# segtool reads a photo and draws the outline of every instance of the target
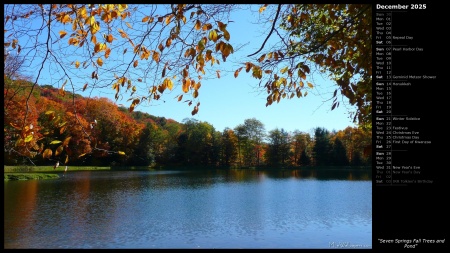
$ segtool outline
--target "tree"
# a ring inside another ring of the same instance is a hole
[[[184,163],[192,165],[205,165],[216,164],[217,160],[217,153],[214,146],[215,131],[213,126],[206,122],[199,122],[198,120],[190,118],[186,118],[183,122],[184,123],[185,131],[180,137],[180,148],[181,156],[184,161]]]
[[[236,126],[234,130],[237,138],[238,156],[238,161],[239,167],[242,167],[244,163],[243,162],[243,147],[245,147],[247,145],[248,141],[248,139],[245,134],[245,128],[243,124],[239,124],[241,125]]]
[[[222,164],[226,166],[230,166],[234,164],[235,160],[237,159],[238,151],[238,139],[236,135],[233,130],[229,128],[225,128],[223,131],[222,136]]]
[[[315,165],[320,166],[325,166],[330,165],[331,149],[329,134],[329,131],[324,128],[318,127],[316,128],[315,129],[314,138],[315,142],[313,150],[314,158]]]
[[[306,150],[308,146],[311,142],[311,138],[309,134],[307,133],[303,133],[296,130],[293,134],[292,141],[292,148],[293,152],[292,161],[293,164],[298,165],[302,164],[301,161],[303,155],[306,155]]]
[[[75,95],[76,92],[106,88],[114,89],[116,101],[126,96],[130,113],[139,105],[160,100],[170,91],[176,94],[176,99],[192,107],[192,116],[198,112],[200,104],[198,98],[203,77],[212,73],[220,78],[221,64],[236,50],[230,42],[231,35],[227,28],[230,13],[242,7],[238,5],[222,4],[201,5],[195,4],[140,5],[114,4],[50,4],[24,5],[6,4],[4,8],[4,51],[16,55],[27,63],[27,68],[34,71],[30,95],[36,89],[44,71],[52,73],[51,79],[43,81],[59,89],[62,97],[68,89]],[[327,73],[335,80],[338,87],[333,95],[332,109],[338,106],[337,94],[338,90],[357,108],[354,119],[362,123],[371,123],[371,5],[346,4],[306,5],[278,5],[261,5],[259,12],[273,22],[267,38],[277,33],[279,42],[264,53],[257,55],[265,46],[266,40],[258,51],[240,62],[241,66],[233,72],[236,78],[243,69],[261,82],[261,88],[269,93],[266,106],[281,99],[306,96],[308,89],[315,87],[307,76],[311,76],[313,64],[320,71]],[[28,105],[31,96],[26,96],[23,120],[17,127],[24,131],[29,124],[26,119],[33,111]],[[261,145],[256,144],[257,161],[252,164],[259,164]],[[72,111],[78,122],[80,115],[79,111]],[[71,101],[74,106],[77,100],[74,96]],[[93,151],[99,147],[94,145]]]
[[[259,166],[261,161],[262,155],[262,143],[265,136],[265,131],[264,124],[255,118],[245,119],[243,124],[236,127],[237,134],[239,143],[239,147],[243,153],[244,163],[247,166]]]
[[[301,154],[300,159],[298,163],[299,165],[306,166],[310,165],[311,161],[310,157],[307,153],[306,150],[303,150]]]
[[[20,56],[17,54],[12,54],[8,52],[6,52],[4,58],[4,74],[7,78],[12,79],[17,79],[21,77],[24,61],[24,58]]]
[[[268,137],[269,142],[266,153],[267,161],[268,165],[275,166],[285,166],[287,161],[291,154],[290,149],[290,145],[289,136],[287,132],[283,129],[279,130],[278,128],[270,131]]]
[[[335,166],[345,166],[349,164],[348,158],[347,157],[346,150],[343,144],[340,139],[336,138],[332,146],[332,150],[331,153],[332,153],[331,160],[332,158],[331,164]]]
[[[339,139],[342,143],[346,151],[348,160],[352,165],[356,165],[371,164],[371,157],[372,155],[369,147],[373,146],[372,145],[372,131],[366,128],[360,127],[348,127],[343,130],[338,131],[335,135],[331,137],[331,140]]]
[[[308,92],[303,89],[306,83],[310,88],[314,87],[313,83],[307,80],[307,76],[314,72],[310,69],[314,67],[320,72],[326,74],[338,85],[332,97],[331,111],[340,104],[337,96],[338,92],[348,99],[349,103],[356,106],[356,110],[353,114],[353,121],[371,128],[372,91],[372,4],[299,4],[287,5],[277,4],[267,16],[266,21],[273,20],[272,27],[260,49],[250,56],[257,55],[257,62],[247,62],[246,70],[252,69],[254,78],[263,79],[259,84],[268,90],[267,105],[277,102],[282,98],[289,98],[306,96]],[[279,41],[268,50],[262,51],[267,40],[272,35],[274,30],[279,37]],[[269,6],[265,5],[260,9],[261,13]],[[264,79],[263,75],[268,75]]]

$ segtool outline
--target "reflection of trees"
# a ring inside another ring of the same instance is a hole
[[[8,233],[8,235],[19,235],[21,229],[33,229],[27,226],[31,225],[30,221],[34,220],[34,215],[36,210],[37,202],[37,193],[39,189],[38,185],[39,181],[37,180],[30,180],[22,184],[16,184],[13,186],[9,185],[5,187],[4,198],[5,196],[4,203],[5,214],[12,213],[7,210],[15,210],[14,215],[10,216],[4,216],[4,229],[13,230],[14,232],[17,228],[17,233]],[[5,247],[10,242],[18,238],[5,238]]]

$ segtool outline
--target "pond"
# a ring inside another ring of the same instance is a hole
[[[68,172],[57,180],[4,181],[4,248],[63,249],[186,249],[202,248],[235,249],[265,249],[372,248],[372,190],[371,171],[323,171],[315,170],[305,171],[206,170],[200,171],[182,170],[164,171],[88,171]]]

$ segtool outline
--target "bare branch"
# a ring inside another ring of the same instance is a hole
[[[247,56],[248,57],[250,57],[260,52],[264,47],[267,41],[270,37],[275,28],[276,22],[278,18],[281,9],[281,5],[283,4],[278,4],[278,6],[274,21],[273,22],[272,27],[269,33],[263,43],[260,49],[258,50],[254,53]]]

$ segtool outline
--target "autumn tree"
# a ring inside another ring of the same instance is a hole
[[[337,137],[341,141],[346,150],[347,160],[353,165],[370,165],[372,153],[369,147],[373,146],[372,145],[372,132],[368,129],[361,127],[348,127],[344,129],[337,132],[331,139],[333,142]]]
[[[238,139],[236,135],[233,130],[229,128],[225,128],[222,133],[222,164],[225,166],[232,166],[236,160],[238,155]]]
[[[245,166],[259,166],[261,162],[262,156],[263,146],[262,146],[265,135],[265,128],[263,123],[255,118],[251,118],[249,119],[245,119],[243,124],[238,125],[235,129],[238,137],[239,152]]]
[[[293,155],[292,156],[292,163],[295,165],[299,165],[301,164],[301,160],[304,155],[305,157],[307,153],[307,149],[311,142],[311,138],[309,134],[297,130],[293,132],[292,141],[292,145],[291,143]]]
[[[288,133],[282,128],[281,130],[277,128],[276,129],[269,131],[268,137],[268,141],[269,141],[266,154],[267,164],[273,166],[286,166],[289,159],[292,154],[290,147],[290,138]]]

